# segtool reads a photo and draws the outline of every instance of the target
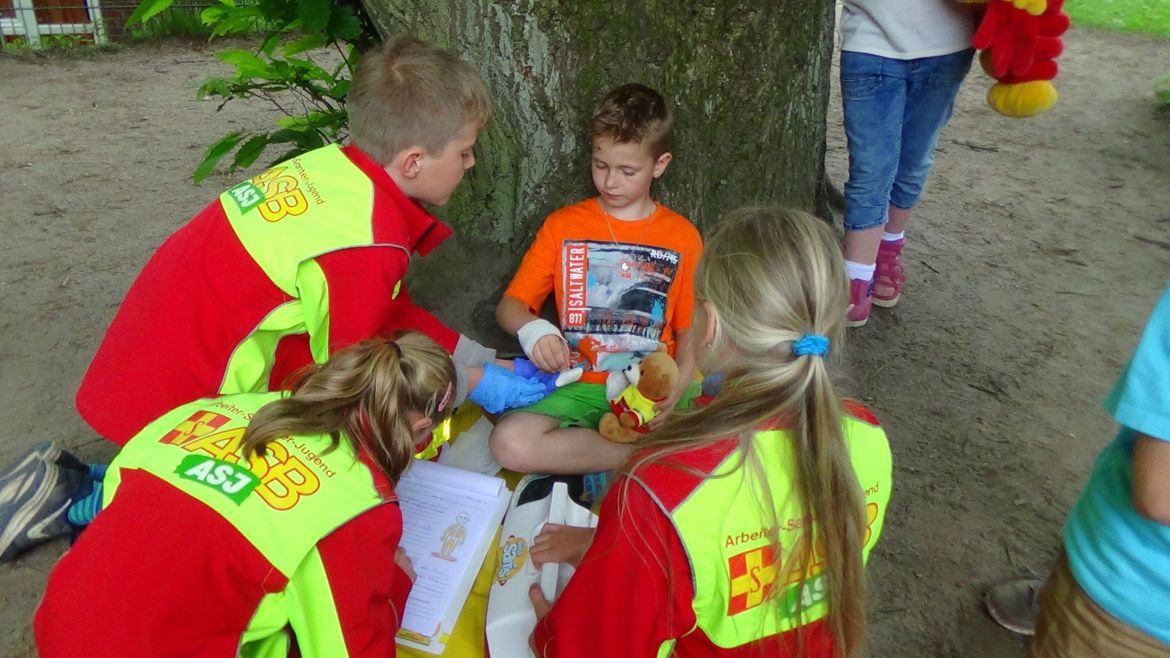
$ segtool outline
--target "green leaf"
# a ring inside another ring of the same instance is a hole
[[[271,25],[272,24],[280,24],[282,28],[286,28],[292,23],[297,20],[297,0],[258,0],[257,5]]]
[[[233,131],[208,147],[202,160],[195,171],[193,177],[194,182],[198,184],[210,174],[222,158],[228,153],[243,139],[244,135],[243,131]]]
[[[203,100],[209,96],[214,96],[227,97],[232,96],[230,81],[222,78],[209,78],[204,81],[199,88],[196,95],[197,100]]]
[[[173,4],[173,0],[144,0],[132,13],[126,21],[127,26],[137,23],[142,23],[166,9]]]
[[[229,8],[220,5],[216,5],[205,8],[200,14],[200,18],[202,23],[207,26],[214,26],[228,15]]]
[[[331,3],[327,0],[297,0],[296,16],[300,19],[303,31],[310,34],[323,32],[329,23],[331,11]]]
[[[272,61],[270,69],[271,72],[270,79],[281,81],[290,87],[294,86],[295,81],[289,61],[277,59]]]
[[[306,51],[323,47],[328,43],[328,37],[323,34],[310,34],[295,40],[285,45],[282,50],[285,56],[290,56],[295,55]]]
[[[308,126],[308,119],[303,116],[286,116],[276,120],[276,125],[291,130],[302,130]]]
[[[336,82],[329,92],[329,96],[338,99],[343,99],[347,97],[351,86],[351,81],[347,79],[343,79]]]
[[[251,77],[266,77],[270,76],[272,68],[269,64],[250,51],[237,49],[220,52],[216,56],[223,61],[236,67],[238,75],[246,78]]]
[[[237,66],[247,64],[263,65],[265,63],[259,57],[250,51],[241,49],[224,50],[216,54],[217,58],[227,63]]]
[[[309,150],[325,146],[325,140],[320,134],[320,133],[314,130],[314,131],[305,133],[304,143]]]
[[[281,33],[278,31],[271,31],[262,43],[260,49],[261,52],[270,57],[272,56],[276,48],[279,44]]]
[[[350,6],[334,4],[325,33],[335,39],[348,41],[357,39],[362,33],[361,23]]]
[[[239,149],[236,154],[232,165],[232,169],[243,169],[251,166],[267,147],[269,142],[269,136],[265,134],[258,134],[247,140]]]
[[[270,144],[279,143],[295,143],[300,137],[300,133],[290,129],[283,129],[274,132],[269,135],[268,138]]]
[[[215,32],[220,35],[232,33],[251,34],[261,28],[267,21],[262,11],[256,6],[249,5],[241,7],[233,7],[220,17],[215,25]]]
[[[335,121],[336,112],[331,112],[313,111],[303,116],[295,117],[299,121],[295,125],[283,126],[298,129],[315,129],[329,125]]]

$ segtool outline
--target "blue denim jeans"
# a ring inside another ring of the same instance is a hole
[[[907,60],[897,60],[869,54],[845,51],[841,53],[840,76],[844,121],[849,159],[849,176],[844,188],[846,230],[863,230],[884,225],[888,220],[888,206],[910,210],[918,201],[933,161],[933,153],[939,134],[951,115],[958,90],[971,65],[974,51],[969,49],[948,55]]]

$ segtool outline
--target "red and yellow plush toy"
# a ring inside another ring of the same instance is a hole
[[[640,362],[627,367],[622,373],[610,373],[615,375],[624,374],[628,385],[609,401],[611,411],[604,414],[600,419],[599,433],[608,440],[621,443],[633,443],[640,435],[650,432],[648,423],[657,416],[655,405],[665,399],[673,389],[679,377],[679,369],[675,361],[664,349],[646,355]]]
[[[1006,116],[1020,118],[1033,116],[1049,110],[1057,102],[1058,94],[1052,82],[1058,72],[1056,59],[1063,50],[1062,36],[1069,26],[1069,17],[1062,11],[1064,0],[959,0],[967,3],[988,5],[973,40],[973,46],[981,52],[980,61],[985,72],[997,81],[988,92],[987,101],[994,110]]]

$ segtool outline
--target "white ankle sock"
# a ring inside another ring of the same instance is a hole
[[[856,279],[859,280],[868,281],[873,280],[876,264],[863,264],[847,260],[845,261],[848,278],[852,280]]]
[[[901,240],[904,238],[904,232],[894,233],[890,233],[883,231],[882,235],[881,240],[891,242]]]

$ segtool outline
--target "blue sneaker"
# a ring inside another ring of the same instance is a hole
[[[73,530],[66,517],[76,491],[84,484],[85,476],[84,472],[62,467],[57,464],[63,453],[57,445],[50,441],[34,447],[14,464],[0,472],[0,563],[10,561],[32,546],[55,538],[69,536]]]

